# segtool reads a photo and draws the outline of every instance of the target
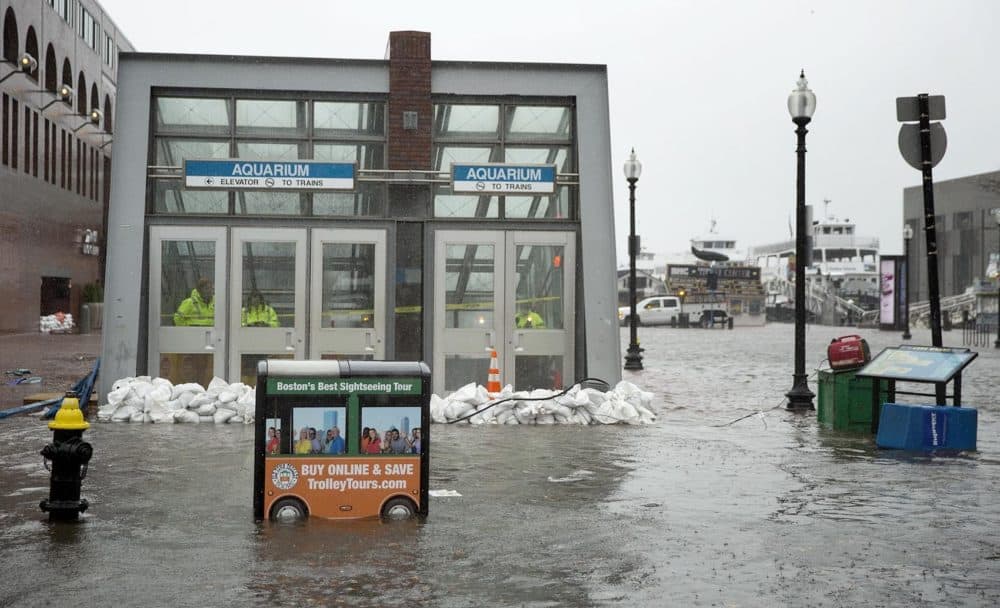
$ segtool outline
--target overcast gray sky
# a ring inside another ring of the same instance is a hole
[[[901,253],[902,188],[920,184],[920,173],[906,165],[898,153],[894,98],[926,92],[946,96],[948,152],[935,170],[935,181],[1000,169],[1000,80],[998,76],[1000,5],[996,0],[754,1],[671,0],[619,2],[507,0],[501,2],[401,1],[337,1],[175,0],[165,3],[101,0],[103,6],[139,51],[382,59],[390,30],[431,31],[434,60],[526,61],[607,64],[609,76],[617,249],[624,260],[628,227],[627,187],[621,166],[633,146],[644,166],[637,190],[637,220],[644,247],[659,253],[681,251],[716,218],[722,234],[737,238],[741,247],[787,238],[795,201],[795,134],[785,103],[802,67],[819,101],[807,139],[807,200],[820,216],[824,199],[831,199],[830,212],[857,221],[859,233],[881,237],[883,253]]]

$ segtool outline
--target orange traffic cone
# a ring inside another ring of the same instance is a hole
[[[495,350],[491,350],[491,355],[490,366],[488,372],[488,378],[486,388],[489,395],[492,399],[498,397],[501,391],[500,380],[500,371],[498,366],[497,353]]]

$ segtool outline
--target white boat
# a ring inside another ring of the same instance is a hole
[[[812,300],[838,300],[848,307],[867,310],[877,309],[879,305],[879,283],[878,279],[879,241],[877,237],[859,235],[853,222],[847,218],[841,219],[827,214],[824,219],[812,223],[812,260],[806,271],[807,285]],[[761,278],[768,296],[768,307],[780,307],[789,302],[792,292],[796,239],[793,238],[750,248],[749,262],[761,268]],[[829,205],[830,200],[824,200],[825,205]]]

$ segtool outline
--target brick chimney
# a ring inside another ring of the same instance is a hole
[[[390,33],[388,49],[389,69],[388,130],[388,168],[399,170],[431,170],[431,125],[433,119],[431,97],[431,37],[429,32],[398,31]]]

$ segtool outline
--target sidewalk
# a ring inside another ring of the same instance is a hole
[[[102,336],[101,332],[85,334],[45,334],[39,332],[20,334],[0,334],[0,409],[21,405],[25,397],[37,393],[48,392],[63,393],[91,371],[100,353]],[[4,372],[24,367],[32,372],[24,377],[41,377],[40,383],[8,386],[7,383],[20,377]]]

